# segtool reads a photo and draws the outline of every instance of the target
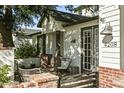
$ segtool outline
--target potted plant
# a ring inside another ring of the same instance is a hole
[[[15,61],[18,62],[19,66],[25,68],[39,67],[40,65],[40,58],[37,57],[37,51],[36,46],[32,45],[29,41],[25,41],[21,43],[17,49],[16,47],[14,54],[15,52]]]

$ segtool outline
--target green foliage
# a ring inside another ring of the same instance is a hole
[[[14,47],[12,36],[12,35],[11,31],[15,31],[23,26],[23,25],[27,27],[28,26],[32,27],[32,26],[36,24],[35,22],[37,21],[33,20],[37,18],[38,21],[39,17],[42,17],[43,20],[46,16],[49,20],[49,15],[50,11],[49,13],[48,9],[52,9],[58,7],[55,5],[40,5],[42,6],[38,5],[0,5],[0,32],[2,33],[3,45],[5,47]]]
[[[74,10],[74,5],[65,5],[65,9],[71,12],[75,11]]]
[[[10,66],[6,65],[4,65],[0,67],[0,84],[8,83],[10,80],[8,76],[7,76],[10,70]]]
[[[6,12],[8,8],[9,10],[7,11],[11,11],[12,10],[11,14],[11,18],[10,16],[7,16],[6,20],[8,17],[11,19],[10,22],[7,22],[8,27],[11,23],[13,27],[11,28],[15,29],[20,28],[22,25],[27,26],[32,26],[36,24],[34,19],[37,19],[38,21],[39,16],[43,18],[46,17],[48,18],[50,13],[49,10],[52,9],[56,9],[57,5],[1,5],[0,8],[0,22],[4,23],[3,22],[5,21],[4,17],[5,19],[5,13],[8,13],[3,11],[5,10]]]
[[[15,57],[18,58],[25,58],[36,57],[37,55],[37,51],[36,47],[29,42],[30,41],[25,41],[24,43],[23,41],[15,51]]]
[[[97,13],[99,9],[99,6],[97,5],[81,5],[79,6],[75,8],[74,7],[74,12],[82,12],[83,9],[85,9],[85,13],[88,13],[86,12],[91,11],[93,15],[96,11]]]
[[[85,9],[85,13],[87,13],[89,11],[93,12],[91,13],[94,14],[94,13],[99,11],[99,5],[80,5],[76,6],[72,5],[66,5],[65,8],[70,11],[73,12],[71,11],[76,12],[82,12],[83,9]]]

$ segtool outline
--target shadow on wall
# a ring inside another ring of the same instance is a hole
[[[81,58],[81,54],[80,50],[81,52],[80,47],[81,44],[80,39],[80,31],[68,31],[70,32],[66,32],[64,38],[64,53],[65,51],[64,56],[65,56],[72,59],[72,64],[70,65],[75,66],[79,66],[79,68],[81,64],[80,63]],[[72,42],[73,41],[75,42]]]
[[[13,75],[14,73],[13,74],[14,64],[14,50],[13,49],[11,50],[0,50],[0,66],[6,64],[11,66],[11,73],[10,71],[9,76]]]

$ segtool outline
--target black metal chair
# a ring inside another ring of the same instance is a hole
[[[57,67],[57,73],[61,74],[65,74],[69,72],[69,68],[72,61],[70,58],[61,58],[61,66],[59,67]]]

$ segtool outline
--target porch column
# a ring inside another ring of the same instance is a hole
[[[43,34],[43,49],[42,47],[43,51],[42,49],[44,55],[45,53],[46,55],[46,34]]]
[[[60,31],[56,31],[56,47],[59,51],[58,55],[60,55],[60,42],[61,44],[60,39],[60,34],[61,36]]]

